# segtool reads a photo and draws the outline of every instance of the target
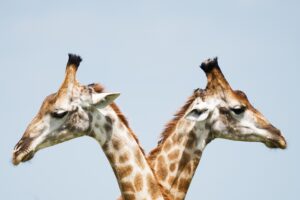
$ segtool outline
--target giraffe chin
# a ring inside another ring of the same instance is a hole
[[[34,151],[25,151],[18,154],[19,155],[14,154],[13,156],[12,163],[16,166],[22,162],[25,162],[31,160],[34,156]]]
[[[276,148],[285,149],[287,148],[287,144],[284,138],[280,138],[279,140],[267,140],[264,144],[269,148],[275,149]]]

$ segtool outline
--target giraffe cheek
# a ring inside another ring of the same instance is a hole
[[[215,122],[212,127],[214,131],[220,133],[224,132],[225,129],[226,131],[226,127],[224,123],[222,122],[224,121],[219,120]]]
[[[82,133],[86,132],[89,128],[92,120],[92,116],[87,114],[88,113],[83,112],[79,112],[77,113],[73,113],[67,120],[65,124],[66,124],[66,128],[72,133]]]

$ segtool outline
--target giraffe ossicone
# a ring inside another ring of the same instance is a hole
[[[66,69],[66,74],[63,83],[57,92],[46,97],[37,115],[28,126],[20,141],[14,147],[12,163],[17,166],[20,162],[25,162],[31,159],[37,151],[81,136],[89,136],[97,140],[107,157],[111,165],[117,179],[122,195],[123,199],[128,200],[136,199],[155,200],[169,199],[161,193],[159,185],[153,172],[148,164],[143,151],[140,146],[137,138],[130,128],[126,119],[117,106],[113,101],[121,94],[117,93],[109,93],[103,92],[103,87],[99,84],[81,85],[76,79],[76,73],[82,58],[76,55],[70,54]]]
[[[225,78],[218,64],[217,58],[204,61],[200,66],[207,76],[207,84],[205,89],[196,89],[183,107],[176,113],[175,118],[168,123],[162,134],[157,147],[151,151],[148,157],[149,162],[157,176],[158,181],[162,186],[162,190],[170,195],[171,199],[182,200],[184,199],[205,148],[208,143],[217,138],[221,138],[238,141],[259,142],[264,143],[267,147],[285,149],[287,144],[280,131],[276,128],[257,110],[252,106],[243,92],[238,90],[233,90]]]
[[[260,142],[271,148],[286,148],[286,142],[280,131],[270,124],[266,118],[252,106],[243,92],[232,90],[221,71],[218,65],[217,59],[210,59],[202,63],[201,67],[207,76],[207,87],[203,90],[197,89],[167,126],[157,147],[150,154],[147,161],[136,137],[129,127],[126,119],[113,101],[118,97],[120,93],[104,93],[102,86],[98,84],[82,85],[76,80],[76,73],[81,60],[79,56],[70,54],[66,69],[66,75],[62,85],[57,92],[48,96],[44,101],[37,115],[28,126],[23,136],[15,147],[13,154],[13,162],[16,166],[21,162],[25,162],[31,159],[37,151],[81,136],[89,136],[97,140],[103,149],[114,171],[121,190],[123,199],[127,200],[132,199],[184,199],[194,174],[206,145],[214,139],[219,138],[241,141]],[[154,168],[154,174],[150,167]]]

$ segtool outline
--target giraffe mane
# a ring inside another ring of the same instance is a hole
[[[164,200],[171,200],[171,199],[167,193],[163,190],[163,186],[158,182],[158,179],[155,173],[154,172],[154,168],[153,170],[152,166],[146,156],[145,153],[144,149],[141,146],[139,140],[136,135],[129,126],[128,120],[126,118],[119,108],[114,102],[113,104],[112,102],[111,107],[116,113],[119,119],[122,121],[129,131],[131,135],[132,135],[143,155],[144,156],[147,163],[153,173],[155,180],[156,180],[161,192],[163,196]]]
[[[161,134],[158,143],[157,147],[150,152],[148,158],[149,161],[151,161],[155,159],[161,150],[163,144],[170,136],[174,131],[176,128],[177,124],[182,117],[183,117],[190,106],[197,97],[201,96],[202,89],[196,89],[193,94],[189,97],[184,106],[181,107],[175,114],[173,119],[166,124],[165,128]]]
[[[144,150],[141,147],[139,141],[137,137],[132,130],[129,125],[128,121],[125,116],[121,111],[117,105],[115,104],[117,103],[111,103],[110,105],[113,110],[114,110],[118,117],[121,121],[124,124],[131,134],[136,142],[138,143],[138,145],[145,156]],[[89,84],[89,86],[93,88],[95,92],[100,93],[104,92],[105,88],[101,85],[97,83]]]
[[[126,118],[117,105],[114,102],[110,104],[111,108],[114,110],[118,117],[121,121],[128,129],[130,133],[131,133],[134,138],[138,143],[139,145],[139,142],[137,138],[137,137],[129,126],[128,120]],[[95,92],[100,93],[104,92],[105,89],[101,84],[97,83],[91,83],[93,84],[89,84],[88,86],[93,88]],[[143,152],[144,154],[144,151],[145,150],[141,149]]]
[[[164,200],[171,200],[171,199],[167,193],[163,190],[163,186],[159,183],[155,173],[152,167],[152,166],[146,156],[145,153],[144,149],[141,146],[139,140],[136,135],[132,130],[130,127],[127,119],[116,104],[117,103],[114,103],[110,104],[110,105],[113,110],[114,110],[118,117],[121,121],[127,128],[130,133],[131,134],[138,145],[143,155],[146,159],[148,165],[152,171],[155,178],[161,191],[164,198]],[[102,85],[93,83],[88,85],[93,88],[95,92],[99,93],[104,92],[104,88]],[[117,199],[119,200],[123,200],[123,198],[121,197]]]
[[[203,90],[199,89],[195,89],[193,94],[189,97],[184,106],[179,109],[175,114],[173,119],[166,124],[165,128],[161,134],[158,143],[157,147],[150,152],[147,158],[147,163],[148,161],[149,165],[153,172],[155,171],[153,170],[152,161],[155,160],[159,152],[161,151],[163,143],[167,140],[174,131],[178,122],[185,114],[188,109],[196,98],[201,96]],[[172,199],[167,193],[164,189],[163,191],[163,187],[158,181],[158,183],[160,187],[165,200],[169,200]],[[154,173],[154,174],[156,178],[156,174]]]

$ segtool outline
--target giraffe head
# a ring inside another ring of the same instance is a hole
[[[103,88],[99,84],[81,85],[76,79],[76,72],[82,59],[78,55],[69,54],[69,59],[66,68],[66,73],[65,78],[61,86],[57,92],[46,97],[39,111],[27,128],[24,134],[20,140],[16,145],[13,152],[13,157],[12,161],[14,165],[30,160],[38,150],[78,137],[89,134],[92,128],[92,123],[93,117],[92,113],[94,110],[103,108],[112,103],[119,95],[119,93],[103,93]]]
[[[196,123],[205,124],[205,127],[209,129],[209,133],[210,139],[221,138],[240,141],[261,142],[270,148],[279,148],[284,149],[288,146],[280,131],[276,128],[257,110],[252,106],[247,97],[242,91],[232,89],[222,73],[218,65],[217,58],[213,59],[209,59],[201,64],[202,70],[206,73],[207,79],[207,85],[205,90],[196,90],[194,96],[196,96],[185,116],[188,120],[196,121]]]

